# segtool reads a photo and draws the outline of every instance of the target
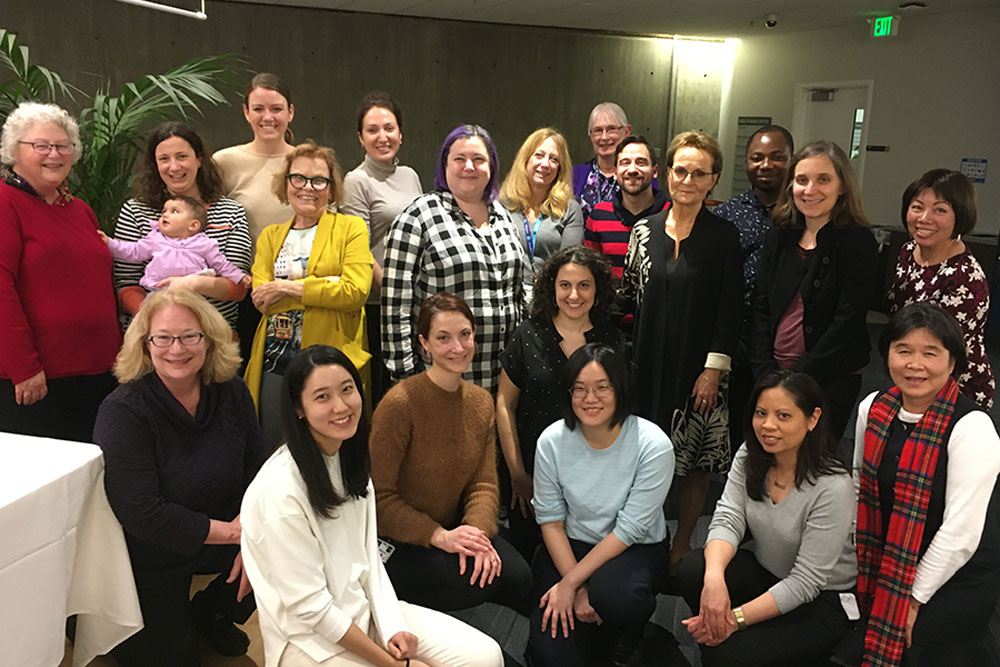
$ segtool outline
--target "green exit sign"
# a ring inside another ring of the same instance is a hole
[[[872,31],[871,36],[874,38],[892,37],[897,35],[900,21],[899,17],[893,16],[876,17],[872,21]]]

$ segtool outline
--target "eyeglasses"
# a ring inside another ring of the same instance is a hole
[[[597,399],[605,399],[610,398],[614,392],[612,385],[602,384],[595,387],[589,387],[582,385],[575,385],[570,391],[572,398],[578,400],[586,398],[588,394],[592,393]]]
[[[696,182],[703,181],[714,174],[700,170],[689,171],[683,167],[677,167],[670,167],[670,169],[676,179],[683,182],[689,176]]]
[[[300,189],[305,187],[307,183],[311,184],[313,190],[323,190],[327,188],[333,180],[329,178],[321,176],[308,177],[304,175],[296,173],[289,173],[286,178],[293,188]]]
[[[611,135],[619,133],[625,126],[620,125],[615,126],[599,127],[594,127],[589,130],[590,137],[598,138],[605,134]]]
[[[31,142],[29,141],[19,141],[20,144],[30,145],[36,153],[47,156],[54,148],[59,155],[66,156],[72,154],[74,148],[74,144],[51,143],[44,141]]]
[[[181,345],[187,347],[196,346],[201,342],[205,335],[203,332],[190,332],[176,336],[161,334],[148,336],[147,340],[155,347],[160,348],[168,348],[172,346],[175,341],[180,341]]]

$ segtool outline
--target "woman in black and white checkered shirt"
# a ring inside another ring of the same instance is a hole
[[[454,129],[444,140],[436,170],[434,191],[415,199],[394,221],[386,238],[381,327],[383,358],[394,382],[424,370],[414,324],[421,303],[436,292],[447,291],[467,301],[476,317],[477,351],[465,378],[495,394],[500,366],[499,356],[522,317],[525,305],[524,281],[530,277],[530,265],[508,211],[496,200],[499,178],[497,153],[490,135],[479,125],[463,125]]]

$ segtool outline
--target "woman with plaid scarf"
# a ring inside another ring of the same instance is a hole
[[[1000,493],[996,492],[1000,463],[1000,440],[990,417],[960,392],[953,376],[961,372],[966,360],[964,337],[956,320],[937,305],[924,302],[906,306],[892,317],[879,342],[894,386],[886,392],[872,394],[859,405],[854,465],[859,494],[856,541],[859,566],[858,590],[862,616],[847,663],[868,666],[923,666],[987,664],[988,660],[976,654],[1000,592]]]

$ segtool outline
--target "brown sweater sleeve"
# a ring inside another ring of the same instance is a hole
[[[428,515],[415,509],[399,493],[400,468],[408,450],[412,431],[412,417],[408,408],[407,395],[402,386],[397,385],[397,390],[389,392],[379,404],[373,416],[370,439],[371,465],[371,478],[376,491],[376,510],[378,534],[397,540],[428,547],[433,532],[441,525]]]
[[[499,506],[499,494],[496,464],[496,443],[495,414],[491,398],[487,393],[484,402],[480,408],[487,426],[484,430],[477,444],[481,451],[479,468],[462,491],[464,511],[462,523],[479,528],[491,539],[498,533],[497,519]]]

